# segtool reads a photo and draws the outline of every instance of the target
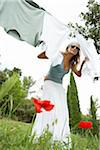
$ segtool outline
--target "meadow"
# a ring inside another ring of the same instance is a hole
[[[52,135],[49,133],[45,133],[37,142],[34,137],[31,137],[31,132],[33,124],[31,123],[26,123],[18,121],[14,121],[10,119],[4,118],[2,119],[0,119],[0,150],[68,150],[68,146],[62,145],[62,143],[58,142],[51,143]],[[71,150],[100,150],[99,140],[100,140],[97,136],[95,136],[88,134],[88,133],[84,135],[81,135],[77,133],[75,134],[71,134],[72,143],[72,147]]]

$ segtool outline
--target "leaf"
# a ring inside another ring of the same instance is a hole
[[[13,87],[17,81],[18,79],[18,74],[17,73],[13,73],[13,75],[7,80],[3,83],[1,88],[0,91],[0,100],[4,98]]]

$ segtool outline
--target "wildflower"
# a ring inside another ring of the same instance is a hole
[[[92,122],[90,121],[80,121],[78,125],[78,128],[87,128],[91,129],[92,127]]]
[[[32,101],[34,103],[35,109],[37,113],[41,113],[42,112],[42,108],[47,111],[51,111],[53,109],[54,105],[52,104],[51,103],[49,100],[38,100],[40,99],[33,98]]]

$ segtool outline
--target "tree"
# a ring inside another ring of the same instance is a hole
[[[31,77],[30,76],[28,77],[25,76],[23,79],[23,87],[28,90],[27,91],[28,93],[29,88],[33,86],[34,85],[36,81],[33,81]]]
[[[81,119],[81,114],[79,102],[78,93],[75,80],[72,72],[71,71],[70,78],[70,84],[68,85],[67,96],[67,100],[69,111],[70,124],[71,128],[76,127],[76,126],[79,122]]]
[[[18,80],[18,76],[17,73],[13,73],[13,75],[3,83],[0,89],[0,100],[2,100],[9,92]]]
[[[92,133],[98,135],[99,137],[99,122],[100,120],[97,120],[97,109],[100,108],[100,107],[97,102],[97,100],[94,100],[92,95],[90,98],[90,109],[91,121],[93,122],[93,126]]]
[[[0,88],[2,84],[2,83],[6,81],[7,79],[6,74],[2,71],[0,71]]]
[[[97,2],[94,0],[89,0],[87,5],[88,11],[84,13],[82,12],[81,11],[80,18],[83,20],[84,24],[85,25],[80,25],[77,23],[76,22],[75,27],[73,24],[69,24],[69,27],[72,27],[79,31],[86,39],[90,38],[94,40],[94,44],[96,48],[98,53],[100,54],[100,6],[99,2]]]
[[[11,117],[11,113],[16,111],[17,108],[24,103],[24,102],[27,97],[29,88],[30,88],[30,86],[34,84],[31,78],[32,77],[24,77],[24,79],[22,80],[20,79],[21,75],[21,70],[17,68],[15,68],[12,70],[6,69],[0,73],[0,77],[2,80],[2,82],[0,88],[0,112],[1,116],[3,112],[4,116],[5,114],[9,115],[9,112]]]
[[[92,95],[90,98],[90,113],[93,119],[96,119],[96,111],[97,113],[96,101],[94,101]]]

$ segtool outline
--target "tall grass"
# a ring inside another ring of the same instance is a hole
[[[13,73],[13,75],[7,80],[2,84],[0,91],[0,100],[2,100],[4,96],[6,96],[13,86],[14,86],[18,79],[18,74],[17,73]]]
[[[67,145],[63,145],[62,143],[58,142],[56,142],[52,143],[52,135],[49,133],[45,132],[37,141],[33,135],[33,137],[29,136],[31,135],[32,123],[31,124],[19,122],[18,121],[14,121],[7,119],[1,119],[0,122],[0,150],[68,150]],[[71,135],[72,141],[72,149],[70,150],[100,150],[99,143],[99,139],[95,136],[89,136],[88,134],[84,136],[77,134],[73,134]]]

